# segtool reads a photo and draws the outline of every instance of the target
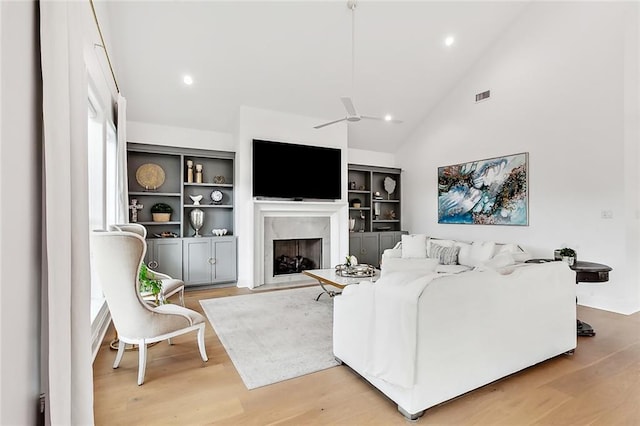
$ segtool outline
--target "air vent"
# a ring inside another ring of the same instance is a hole
[[[490,90],[487,90],[487,91],[480,93],[476,94],[475,99],[476,102],[479,102],[488,99],[490,96]]]

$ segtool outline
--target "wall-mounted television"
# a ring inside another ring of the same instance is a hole
[[[337,200],[341,198],[342,188],[342,162],[341,149],[254,139],[252,149],[253,193],[253,197],[304,200]]]

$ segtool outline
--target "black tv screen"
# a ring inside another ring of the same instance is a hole
[[[280,198],[299,200],[336,200],[341,198],[342,185],[341,178],[341,149],[278,142],[253,139],[253,197]]]

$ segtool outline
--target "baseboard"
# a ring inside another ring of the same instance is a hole
[[[92,362],[94,361],[100,347],[108,329],[111,322],[110,312],[106,303],[103,304],[91,325],[92,341]]]

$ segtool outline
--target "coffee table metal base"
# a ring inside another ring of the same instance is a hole
[[[316,297],[316,302],[323,294],[327,294],[331,298],[342,293],[342,291],[347,285],[359,283],[363,281],[368,281],[375,282],[380,276],[380,271],[376,270],[374,276],[368,277],[346,277],[338,275],[333,267],[332,269],[322,269],[306,270],[302,273],[317,280],[323,291]],[[337,290],[332,290],[327,286],[335,287]]]

